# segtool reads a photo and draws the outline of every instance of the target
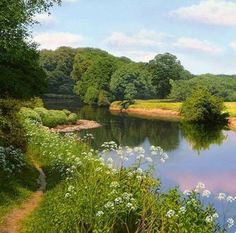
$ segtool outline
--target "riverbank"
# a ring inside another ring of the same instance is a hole
[[[58,127],[52,128],[50,130],[51,132],[62,133],[66,133],[79,131],[89,129],[94,129],[103,126],[95,121],[87,120],[79,120],[75,123],[77,124],[61,125],[56,126]]]
[[[126,113],[131,116],[143,117],[150,118],[160,118],[168,120],[181,120],[181,116],[180,111],[182,104],[181,102],[171,102],[167,100],[136,100],[134,104],[130,105],[127,109],[120,109],[120,105],[121,101],[116,101],[111,104],[109,110],[113,113]],[[226,109],[226,111],[229,112],[230,117],[229,118],[229,123],[228,125],[231,130],[236,131],[236,102],[227,102],[225,103]]]

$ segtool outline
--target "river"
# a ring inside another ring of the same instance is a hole
[[[133,147],[142,146],[147,152],[151,145],[159,146],[168,154],[168,158],[164,164],[159,161],[154,161],[155,168],[154,176],[161,179],[162,185],[162,189],[166,190],[172,187],[179,186],[181,191],[188,189],[194,189],[199,181],[204,183],[207,189],[211,191],[211,196],[205,201],[213,203],[221,214],[223,213],[228,217],[236,217],[236,198],[233,203],[225,202],[219,202],[217,197],[220,192],[236,197],[236,133],[224,127],[217,126],[213,128],[200,125],[192,125],[175,121],[171,121],[156,119],[144,119],[135,117],[131,117],[124,114],[112,115],[107,108],[98,108],[87,106],[80,106],[72,105],[68,106],[48,101],[45,107],[57,109],[62,109],[66,107],[79,114],[81,118],[85,119],[94,120],[102,124],[103,127],[88,131],[84,131],[79,135],[82,136],[88,132],[93,134],[95,139],[91,145],[96,149],[100,149],[103,142],[110,141],[115,141],[118,145]],[[231,232],[235,232],[236,228],[234,227]],[[129,165],[128,161],[125,166]]]

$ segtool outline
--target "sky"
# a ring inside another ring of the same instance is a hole
[[[168,52],[175,54],[184,66],[188,70],[195,74],[209,73],[220,74],[236,74],[236,0],[62,0],[62,6],[54,6],[51,10],[51,15],[44,14],[34,16],[41,23],[33,27],[33,39],[40,44],[40,48],[55,49],[60,46],[83,47],[94,47],[103,49],[117,56],[125,56],[130,58],[135,61],[148,61],[154,58],[158,54]]]

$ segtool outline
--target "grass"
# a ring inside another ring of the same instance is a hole
[[[133,109],[138,108],[150,110],[153,109],[159,109],[175,111],[179,112],[181,108],[182,104],[181,102],[172,102],[172,100],[164,100],[155,99],[151,100],[136,100],[135,103],[129,106],[129,109]],[[230,115],[232,117],[236,117],[236,102],[225,102],[226,110]],[[121,101],[116,101],[111,104],[111,107],[117,108],[121,107],[120,106]]]
[[[9,177],[8,177],[0,172],[0,224],[3,222],[4,218],[11,210],[20,206],[37,188],[37,183],[38,173],[33,167],[31,163],[28,159],[25,160],[27,164],[21,172],[16,174]]]

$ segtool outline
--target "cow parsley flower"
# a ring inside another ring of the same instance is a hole
[[[213,217],[209,215],[210,216],[207,216],[205,220],[206,220],[207,223],[209,223],[213,222]]]
[[[96,214],[97,217],[99,217],[103,215],[105,213],[102,211],[98,211]]]
[[[228,228],[229,228],[233,227],[234,223],[234,220],[232,218],[228,218],[227,220],[227,224]]]
[[[211,194],[212,193],[208,190],[204,190],[202,194],[203,197],[205,197],[209,198]]]
[[[218,197],[216,198],[220,201],[227,199],[226,198],[226,194],[224,193],[219,193]]]
[[[170,218],[174,216],[175,215],[175,211],[173,210],[169,210],[166,214],[167,217]]]

